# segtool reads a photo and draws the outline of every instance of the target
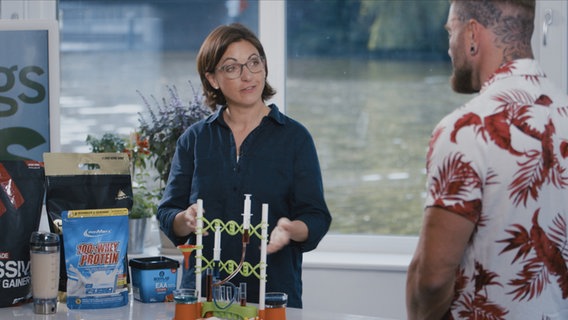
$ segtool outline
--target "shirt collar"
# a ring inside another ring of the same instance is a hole
[[[267,106],[271,109],[268,115],[268,117],[278,124],[283,125],[285,124],[285,116],[281,113],[280,113],[278,108],[275,104],[271,104]],[[228,106],[223,106],[220,108],[212,115],[205,121],[210,124],[216,121],[224,125],[226,125],[225,121],[221,115],[223,112],[227,107]]]
[[[281,112],[280,113],[278,108],[275,104],[271,104],[268,106],[271,110],[268,115],[269,118],[273,120],[277,123],[281,125],[284,125],[285,123],[285,117]]]
[[[536,60],[530,59],[518,59],[505,63],[498,68],[489,78],[483,85],[481,91],[482,92],[493,83],[496,81],[516,76],[522,76],[526,78],[546,77],[539,64]]]

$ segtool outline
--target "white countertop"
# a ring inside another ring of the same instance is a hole
[[[175,307],[175,303],[144,303],[134,300],[131,295],[129,304],[123,307],[102,309],[76,310],[69,310],[65,304],[59,303],[57,314],[51,315],[38,315],[33,312],[33,304],[29,303],[21,306],[4,308],[0,308],[0,319],[5,320],[147,320],[172,320],[174,315]],[[289,308],[286,310],[287,320],[385,320],[387,319],[373,317],[342,314],[334,314],[323,311],[319,311]]]

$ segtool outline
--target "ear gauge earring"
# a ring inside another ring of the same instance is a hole
[[[470,51],[471,55],[474,55],[476,53],[476,49],[473,45],[470,47]]]

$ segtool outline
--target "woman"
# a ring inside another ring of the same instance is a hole
[[[274,104],[267,105],[266,101],[276,93],[267,82],[267,69],[265,53],[260,41],[250,30],[239,24],[217,27],[205,40],[197,56],[197,66],[207,103],[216,113],[190,127],[178,140],[169,178],[158,212],[161,228],[176,245],[195,242],[197,199],[202,199],[206,220],[220,219],[225,222],[231,220],[241,223],[245,194],[252,194],[251,226],[260,224],[262,202],[269,204],[269,239],[267,265],[267,292],[283,292],[288,294],[288,307],[302,308],[302,282],[301,277],[302,253],[314,249],[329,229],[331,217],[324,199],[321,173],[313,139],[305,127],[281,113]],[[222,233],[221,260],[241,261],[241,237]],[[258,302],[259,279],[253,276],[246,278],[239,274],[230,281],[237,286],[246,281],[248,301]],[[258,264],[260,257],[260,240],[251,235],[245,259],[253,266]],[[214,238],[206,235],[203,239],[203,256],[209,260],[213,257]],[[183,286],[195,287],[194,275],[187,271]]]

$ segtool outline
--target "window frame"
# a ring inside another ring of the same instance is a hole
[[[532,40],[536,58],[541,62],[546,72],[568,93],[568,68],[567,27],[568,5],[566,1],[542,0],[536,2],[535,29]],[[327,234],[316,251],[322,252],[371,254],[380,257],[382,262],[375,267],[392,268],[392,263],[399,264],[400,269],[405,270],[418,242],[418,236],[376,235],[334,234]],[[286,0],[274,0],[272,1],[259,1],[259,37],[265,48],[270,66],[268,80],[278,93],[273,100],[285,113],[286,76]],[[552,10],[555,18],[552,25],[548,28],[550,46],[544,49],[542,45],[543,19],[547,9]],[[391,259],[400,256],[404,259]]]
[[[263,44],[270,66],[268,80],[278,93],[273,100],[285,114],[286,77],[286,0],[274,0],[272,1],[259,1],[259,38]],[[327,234],[318,247],[318,251],[338,253],[355,253],[379,255],[383,258],[395,255],[411,256],[418,240],[418,236],[376,235],[334,234]],[[392,266],[393,261],[384,261],[384,265]],[[332,262],[336,267],[341,267],[340,261]],[[406,262],[398,268],[406,269]],[[381,268],[380,264],[375,266]]]

